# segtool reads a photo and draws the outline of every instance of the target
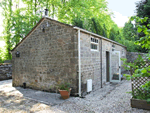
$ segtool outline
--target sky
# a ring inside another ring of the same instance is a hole
[[[136,15],[135,11],[136,9],[136,5],[135,3],[140,1],[142,0],[107,0],[108,4],[108,6],[109,10],[113,12],[114,13],[114,17],[112,17],[113,21],[119,26],[117,27],[124,27],[125,22],[127,22],[131,16]]]
[[[142,1],[140,0],[105,0],[108,2],[108,6],[109,10],[113,12],[114,14],[114,16],[112,16],[112,20],[119,26],[117,27],[124,27],[125,22],[126,22],[130,19],[128,18],[136,14],[135,11],[136,7],[135,3],[139,1]],[[2,36],[3,27],[2,26],[3,20],[1,14],[0,14],[0,19],[1,17],[0,22],[0,36]],[[0,40],[0,47],[2,47],[6,44],[4,42]],[[2,10],[0,7],[0,13],[2,12]]]

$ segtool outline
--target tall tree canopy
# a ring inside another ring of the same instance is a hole
[[[138,25],[136,26],[141,25],[143,25],[141,26],[148,28],[146,29],[150,29],[149,22],[150,24],[150,0],[142,0],[136,4],[136,12],[138,17],[141,18],[148,17],[146,21],[141,21],[143,20],[139,21],[137,20],[136,24]],[[141,37],[145,37],[146,36],[144,32],[141,32],[139,33],[138,34],[139,39]],[[142,49],[141,49],[138,51],[144,52],[148,52],[148,49],[144,48]]]
[[[115,24],[111,18],[112,14],[108,11],[107,4],[106,0],[5,0],[0,3],[0,5],[3,10],[3,16],[5,17],[4,22],[4,33],[3,31],[4,36],[3,38],[5,39],[7,46],[7,52],[6,59],[11,59],[11,55],[9,53],[10,50],[20,42],[42,17],[44,9],[49,9],[49,17],[52,18],[56,19],[61,22],[74,25],[106,37],[119,42],[123,42],[121,38],[122,34],[119,27]]]
[[[145,37],[146,36],[144,32],[143,31],[138,33],[137,31],[139,27],[140,24],[143,28],[142,28],[143,30],[146,26],[147,29],[150,29],[149,22],[150,24],[150,0],[142,0],[137,3],[136,4],[136,16],[140,18],[148,17],[149,18],[145,21],[142,20],[142,18],[140,22],[139,20],[141,19],[137,20],[139,19],[134,20],[135,24],[132,23],[130,18],[129,21],[125,23],[125,25],[123,29],[123,35],[122,40],[124,37],[124,43],[127,47],[127,50],[133,52],[148,52],[148,49],[144,48],[146,47],[142,48],[142,44],[140,45],[135,45],[134,42],[138,40],[142,37]]]

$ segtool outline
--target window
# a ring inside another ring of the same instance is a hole
[[[91,50],[95,50],[98,51],[98,39],[91,37]]]
[[[91,44],[91,49],[93,49],[97,50],[97,45],[93,44]]]

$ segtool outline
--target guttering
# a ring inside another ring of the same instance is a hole
[[[78,79],[79,81],[78,84],[79,82],[78,87],[78,93],[80,98],[81,96],[81,55],[80,42],[80,29],[78,29],[78,70],[79,68],[78,75]]]
[[[84,32],[95,36],[108,41],[121,46],[127,48],[127,47],[119,43],[104,37],[97,34],[91,32],[78,27],[73,27],[73,28]]]

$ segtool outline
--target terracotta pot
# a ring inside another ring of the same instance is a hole
[[[59,91],[63,99],[68,99],[70,95],[71,89],[70,87],[69,93],[67,90],[60,90],[59,88]]]

